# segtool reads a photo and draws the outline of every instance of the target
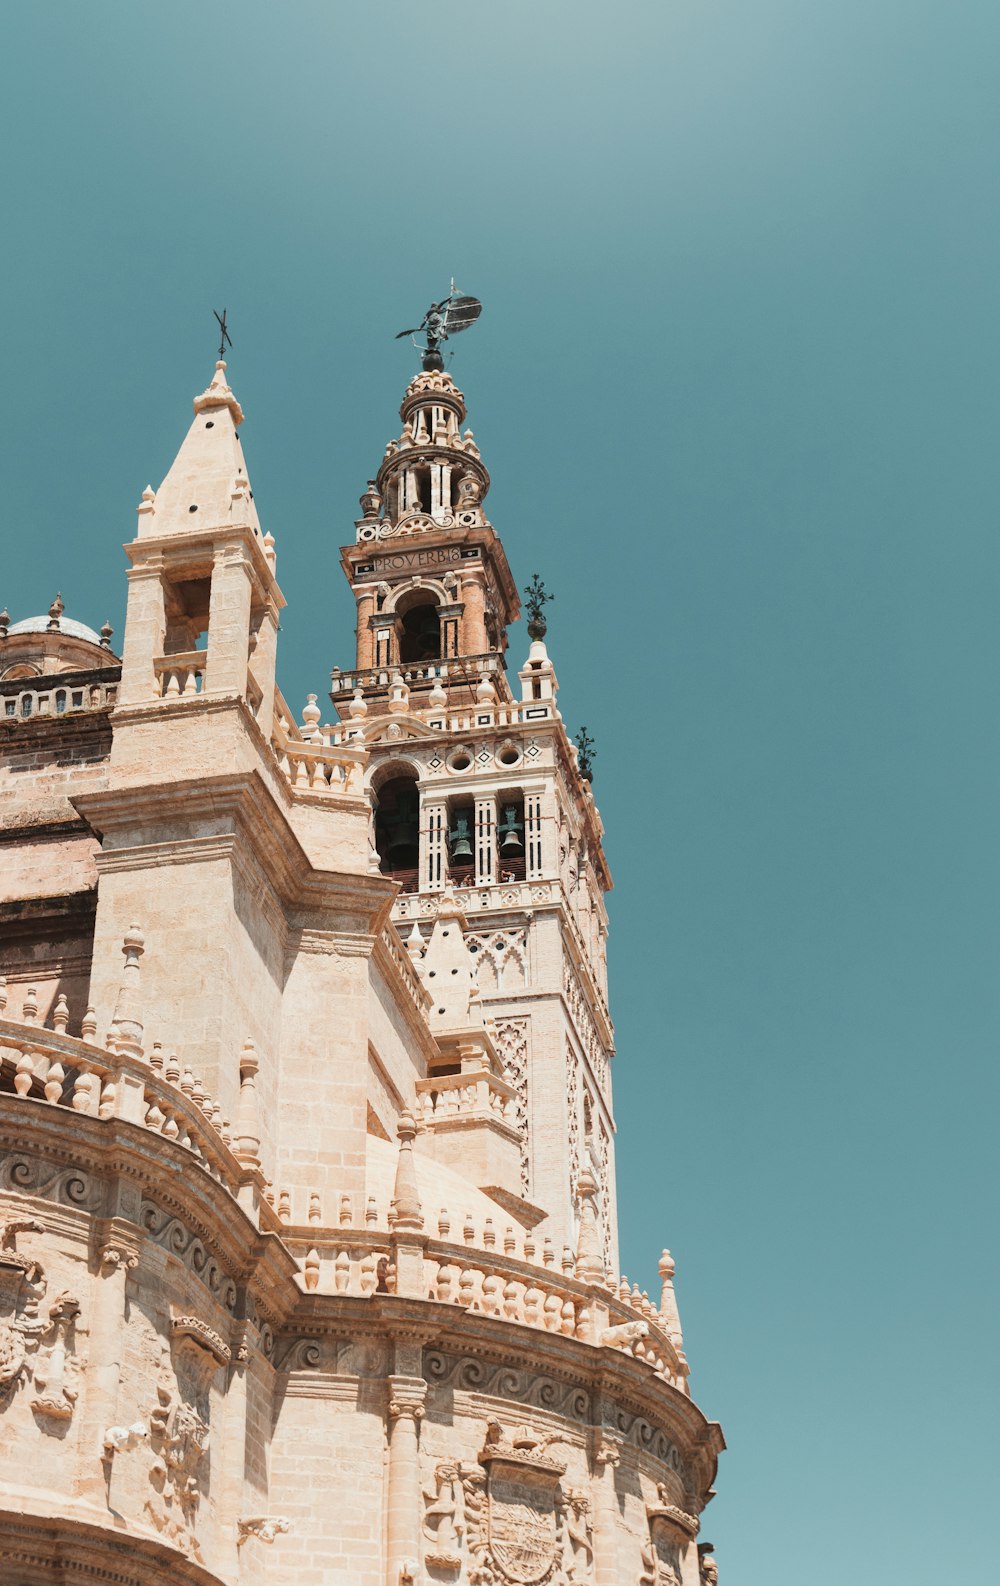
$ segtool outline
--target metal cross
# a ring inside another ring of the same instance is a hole
[[[221,318],[217,311],[213,311],[221,332],[219,351],[219,360],[225,359],[225,348],[227,343],[231,348],[232,344],[228,331],[226,321],[227,310],[224,307]]]

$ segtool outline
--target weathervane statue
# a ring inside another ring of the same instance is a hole
[[[425,371],[444,370],[444,360],[439,349],[442,342],[473,324],[483,310],[479,299],[459,294],[453,278],[447,298],[430,306],[418,327],[407,329],[397,334],[396,340],[407,336],[414,338],[423,332],[427,344],[422,346],[414,340],[414,344],[422,354],[422,366]]]

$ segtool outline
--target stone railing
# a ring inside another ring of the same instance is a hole
[[[160,698],[194,697],[203,690],[208,651],[201,650],[161,656],[154,660],[155,687],[153,697]]]
[[[349,746],[333,741],[330,729],[315,729],[313,736],[305,737],[279,710],[275,717],[271,743],[281,771],[297,797],[340,795],[360,798],[364,796],[364,769],[367,755],[363,748]]]
[[[475,684],[482,675],[494,675],[505,671],[503,659],[493,651],[482,654],[414,663],[365,668],[348,671],[334,669],[331,675],[331,695],[352,694],[359,688],[366,692],[387,691],[398,672],[407,687],[416,689],[430,687],[437,680]]]
[[[154,1047],[151,1061],[97,1044],[94,1030],[79,1038],[66,1034],[65,1027],[52,1030],[36,1025],[31,1017],[32,994],[29,990],[25,1020],[0,1019],[0,1092],[103,1120],[122,1119],[168,1139],[190,1152],[197,1164],[235,1196],[243,1171],[232,1151],[229,1125],[196,1076]],[[61,1022],[57,1003],[56,1020]]]
[[[17,687],[15,691],[8,692],[9,684],[0,696],[0,711],[3,719],[25,720],[35,718],[52,719],[90,711],[106,709],[114,705],[117,697],[117,679],[113,681],[102,680],[76,684],[68,683],[52,684],[43,688]]]
[[[485,1072],[436,1076],[416,1082],[416,1103],[414,1115],[418,1125],[428,1128],[445,1121],[477,1122],[496,1119],[516,1129],[516,1105],[517,1093],[514,1087],[494,1074]]]
[[[500,881],[481,885],[455,886],[454,897],[466,915],[485,911],[512,908],[534,908],[541,904],[558,901],[558,882],[544,879],[526,881]],[[397,921],[433,918],[437,915],[444,889],[399,894],[393,902],[392,917]]]
[[[386,955],[399,975],[414,1005],[423,1016],[432,1003],[432,998],[417,973],[409,954],[405,949],[391,920],[379,938],[378,950]]]
[[[437,1216],[425,1217],[422,1297],[479,1314],[537,1328],[599,1346],[616,1348],[646,1363],[660,1377],[687,1393],[688,1366],[683,1353],[672,1283],[673,1264],[666,1252],[660,1262],[665,1287],[660,1307],[626,1280],[585,1281],[577,1276],[577,1259],[567,1246],[558,1258],[549,1237],[539,1241],[530,1233],[508,1224],[500,1231],[489,1214],[480,1223],[468,1214],[455,1218],[443,1207]],[[311,1197],[308,1222],[292,1222],[289,1192],[277,1196],[283,1239],[300,1263],[302,1287],[308,1292],[359,1297],[397,1292],[391,1207],[388,1211],[369,1196],[361,1227],[350,1194],[339,1197],[338,1228],[324,1223],[324,1212],[317,1197]]]

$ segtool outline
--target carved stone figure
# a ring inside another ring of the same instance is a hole
[[[38,1319],[38,1307],[47,1287],[40,1262],[16,1249],[17,1233],[42,1232],[42,1224],[34,1218],[9,1219],[0,1226],[0,1405],[5,1407],[22,1378],[31,1374],[27,1355],[36,1348],[39,1336],[45,1329],[45,1324]]]
[[[602,1345],[615,1347],[628,1348],[637,1342],[647,1337],[649,1332],[649,1325],[643,1321],[634,1321],[606,1328],[602,1331],[600,1341]]]
[[[712,1555],[707,1549],[699,1548],[699,1576],[700,1586],[718,1586],[718,1569],[716,1561]]]
[[[280,1515],[270,1517],[257,1517],[237,1520],[237,1547],[241,1546],[251,1537],[270,1545],[279,1534],[288,1533],[291,1528],[291,1520]]]
[[[564,1557],[564,1565],[567,1582],[581,1582],[590,1579],[593,1562],[593,1529],[590,1500],[585,1490],[577,1488],[568,1488],[565,1492],[564,1518],[566,1547]]]
[[[441,1569],[458,1569],[462,1563],[461,1549],[465,1528],[464,1495],[459,1465],[454,1462],[442,1462],[437,1465],[434,1473],[435,1491],[424,1494],[427,1507],[424,1518],[424,1534],[433,1544],[432,1549],[425,1551],[425,1562]]]
[[[64,1290],[49,1308],[51,1338],[46,1359],[35,1366],[34,1379],[37,1392],[32,1401],[32,1408],[41,1415],[64,1420],[71,1417],[78,1392],[72,1383],[67,1355],[67,1343],[81,1308],[75,1295]]]

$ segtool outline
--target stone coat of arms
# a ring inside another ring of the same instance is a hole
[[[546,1454],[547,1445],[527,1432],[516,1433],[510,1441],[505,1440],[498,1422],[490,1422],[478,1469],[464,1472],[465,1509],[469,1549],[474,1563],[468,1579],[476,1586],[555,1586],[563,1581],[564,1504],[559,1481],[566,1471],[565,1462]]]

